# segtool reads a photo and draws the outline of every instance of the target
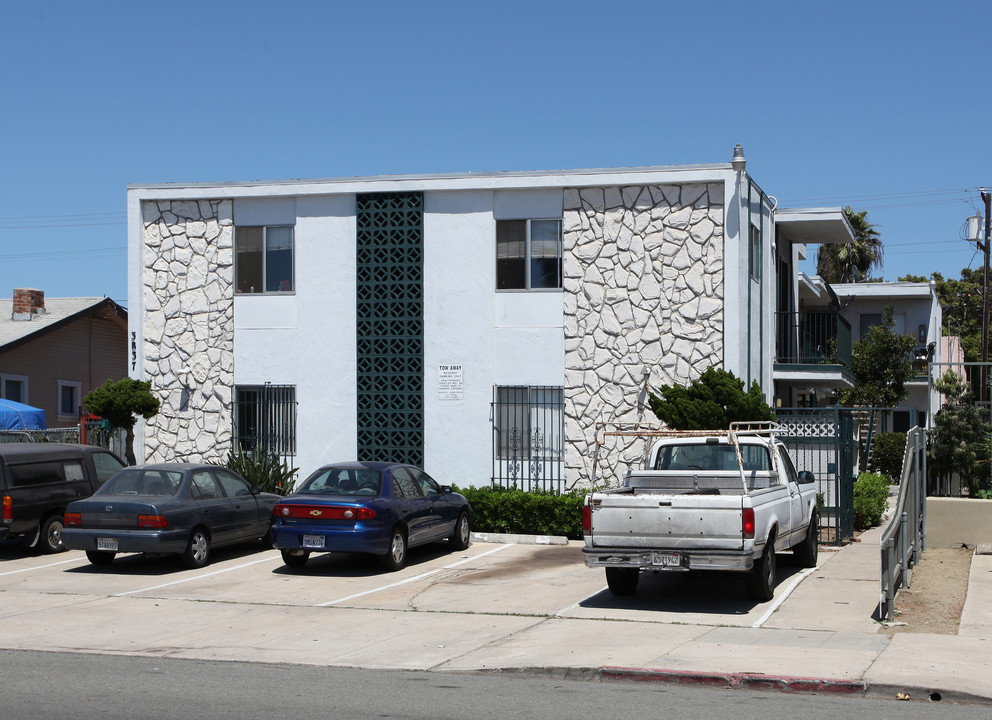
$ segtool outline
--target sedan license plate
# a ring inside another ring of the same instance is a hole
[[[325,545],[325,540],[324,536],[318,535],[303,535],[302,543],[303,548],[316,549],[322,549]]]
[[[118,552],[118,540],[115,538],[97,538],[97,550],[102,551]]]
[[[667,567],[671,567],[675,568],[680,567],[681,563],[680,553],[653,552],[652,557],[652,563],[654,566]]]

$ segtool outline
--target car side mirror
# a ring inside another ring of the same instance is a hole
[[[258,495],[262,492],[261,488],[257,485],[252,485],[251,489],[251,493],[254,495]]]
[[[450,494],[453,492],[453,488],[451,486],[447,485],[441,485],[441,490],[443,494]]]
[[[813,472],[808,470],[803,470],[798,473],[798,482],[801,484],[810,484],[815,482],[816,480],[815,476]]]

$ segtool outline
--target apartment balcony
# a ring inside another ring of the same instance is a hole
[[[852,356],[852,335],[850,323],[836,311],[809,311],[805,312],[776,312],[776,353],[774,372],[774,379],[811,387],[843,389],[853,387],[854,379],[850,369]]]

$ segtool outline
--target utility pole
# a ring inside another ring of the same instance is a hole
[[[982,323],[981,358],[982,365],[980,374],[981,382],[979,398],[984,401],[989,399],[988,375],[989,327],[989,312],[990,308],[989,297],[990,263],[990,233],[992,229],[992,195],[983,188],[980,193],[985,205],[984,243],[978,243],[979,248],[984,252],[983,304]]]

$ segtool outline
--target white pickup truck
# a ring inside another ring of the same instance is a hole
[[[798,473],[784,446],[777,439],[774,423],[742,423],[732,425],[729,431],[666,432],[652,445],[646,470],[628,472],[622,487],[590,493],[586,498],[583,515],[585,565],[605,567],[608,586],[615,595],[629,595],[636,591],[640,572],[715,570],[745,572],[748,596],[761,602],[772,599],[776,580],[776,552],[791,549],[801,567],[815,567],[818,554],[818,523],[815,482],[811,472]]]

